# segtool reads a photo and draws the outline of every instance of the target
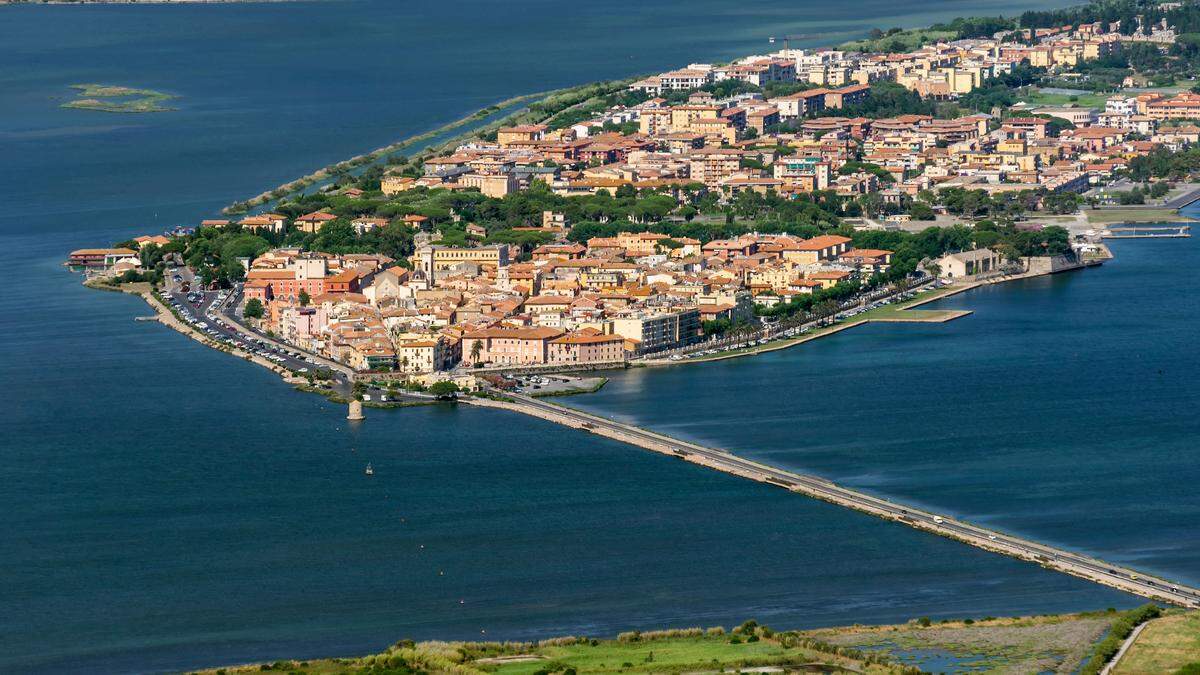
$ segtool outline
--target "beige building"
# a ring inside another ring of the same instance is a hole
[[[384,176],[381,180],[381,190],[384,195],[389,196],[393,196],[416,187],[416,179],[398,175]]]
[[[1001,256],[996,251],[985,248],[946,255],[936,261],[941,270],[941,277],[946,278],[967,278],[992,273],[999,269],[1003,261]]]
[[[397,343],[396,348],[397,364],[402,373],[425,373],[445,370],[451,363],[451,352],[448,341],[444,337],[439,335],[417,340],[413,340]]]
[[[783,258],[796,263],[805,264],[811,264],[834,258],[849,250],[851,239],[835,235],[823,235],[801,242],[793,247],[785,248],[782,252]]]
[[[426,246],[417,251],[412,258],[414,269],[424,272],[427,278],[433,279],[437,274],[463,263],[472,263],[497,269],[509,265],[508,249],[507,245],[490,245],[472,248],[457,248],[437,246]]]
[[[548,128],[546,125],[538,124],[532,124],[501,128],[497,131],[497,143],[502,147],[507,147],[511,145],[536,142],[542,140]]]
[[[722,181],[729,179],[740,171],[741,151],[728,149],[712,149],[695,152],[690,158],[690,175],[693,180],[703,183],[709,187],[718,187]]]
[[[459,185],[469,188],[476,188],[486,196],[494,198],[501,198],[518,190],[519,184],[517,178],[512,173],[469,173],[460,177]]]

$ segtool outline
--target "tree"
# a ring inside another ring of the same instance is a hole
[[[311,297],[307,291],[302,289],[299,294],[298,299],[301,306],[304,307],[308,306],[311,301]]]
[[[859,196],[858,201],[864,213],[871,217],[877,216],[884,210],[884,201],[882,196],[876,192],[872,192]]]
[[[726,318],[703,321],[702,326],[703,331],[706,336],[714,336],[723,334],[729,331],[732,327],[732,322]]]
[[[813,313],[818,319],[830,319],[829,323],[832,323],[832,319],[836,314],[838,306],[837,303],[831,300],[823,300],[814,306]]]
[[[922,202],[914,202],[909,209],[909,213],[913,220],[930,221],[935,220],[936,216],[933,210],[929,205]]]
[[[446,400],[453,399],[461,390],[458,385],[450,381],[439,381],[429,386],[428,391],[439,399]]]
[[[264,317],[264,308],[260,300],[256,298],[252,298],[246,302],[243,314],[246,318],[253,318],[258,319]]]
[[[470,355],[472,363],[478,363],[483,347],[481,340],[475,340],[472,345],[470,351]]]

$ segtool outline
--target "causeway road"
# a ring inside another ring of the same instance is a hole
[[[742,458],[724,450],[700,445],[575,409],[508,392],[493,392],[497,398],[472,397],[462,401],[474,405],[512,410],[644,448],[727,473],[770,484],[811,497],[962,542],[992,552],[1035,563],[1048,568],[1153,600],[1184,607],[1200,609],[1200,590],[1120,565],[941,515],[844,487],[819,477],[792,472]]]

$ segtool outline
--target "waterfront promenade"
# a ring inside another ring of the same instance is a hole
[[[770,484],[811,497],[962,542],[985,550],[1038,564],[1044,567],[1160,602],[1200,609],[1200,590],[1095,558],[983,527],[840,486],[822,478],[788,471],[742,458],[720,449],[696,444],[589,413],[521,395],[499,392],[497,398],[470,398],[463,401],[478,406],[510,410],[589,432],[744,478]]]

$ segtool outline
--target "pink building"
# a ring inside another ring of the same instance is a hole
[[[532,327],[530,328],[492,328],[464,333],[462,344],[462,364],[469,366],[478,363],[490,363],[498,365],[522,365],[545,364],[548,359],[548,348],[550,340],[563,336],[563,330],[545,327]]]
[[[547,360],[552,363],[572,364],[607,363],[623,361],[625,357],[624,338],[619,335],[603,335],[589,331],[569,334],[549,340]]]

